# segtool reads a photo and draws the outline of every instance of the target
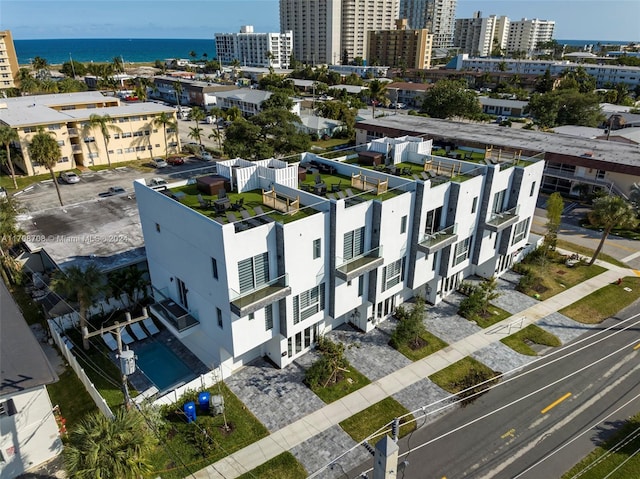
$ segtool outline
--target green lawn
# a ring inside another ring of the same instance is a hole
[[[426,344],[418,349],[412,349],[408,344],[403,344],[396,348],[402,354],[413,361],[419,360],[434,353],[439,350],[448,346],[448,343],[427,331],[420,335],[420,337]]]
[[[342,376],[341,380],[335,384],[324,387],[311,388],[311,390],[323,400],[327,404],[335,401],[371,383],[369,379],[358,371],[351,365],[349,365],[345,368],[349,371],[341,372]]]
[[[636,478],[640,477],[640,456],[636,453],[640,446],[640,437],[636,432],[640,424],[640,413],[630,419],[601,446],[596,448],[580,462],[562,476],[562,479],[570,479],[575,477],[579,474],[581,479],[600,479],[607,477],[618,479]],[[629,436],[635,437],[625,443],[622,448],[613,452],[614,447],[625,440]],[[614,475],[608,476],[613,470],[620,466]],[[625,460],[629,461],[622,465]]]
[[[579,322],[587,324],[596,324],[613,315],[630,304],[640,297],[640,277],[624,277],[620,285],[616,284],[611,284],[597,290],[578,301],[562,309],[559,312]],[[631,289],[626,292],[625,288]]]
[[[500,341],[517,352],[525,355],[536,356],[537,354],[530,345],[530,343],[553,347],[561,346],[560,340],[554,335],[535,325],[529,325],[523,329],[505,338]]]
[[[498,307],[493,305],[489,305],[488,309],[488,313],[486,316],[480,315],[476,315],[467,319],[477,322],[475,323],[482,328],[486,328],[491,326],[511,316],[512,314]]]
[[[515,271],[522,272],[523,267],[529,270],[533,276],[530,284],[525,284],[522,279],[518,289],[523,293],[541,300],[545,300],[588,279],[603,273],[606,269],[597,265],[589,266],[583,263],[570,267],[565,264],[565,258],[561,255],[556,253],[550,252],[547,261],[543,264],[534,258],[540,257],[537,253],[533,253],[526,258],[521,264],[523,266],[517,266]]]
[[[392,398],[388,397],[338,424],[343,428],[343,430],[353,438],[356,442],[360,442],[397,417],[403,416],[409,412],[406,408]],[[412,416],[407,416],[401,423],[411,420],[411,422],[400,427],[400,436],[404,436],[414,430],[416,426]],[[371,444],[372,446],[383,436],[378,436],[372,439]]]
[[[485,381],[496,377],[499,373],[492,370],[487,366],[471,357],[465,357],[465,358],[430,376],[428,378],[443,389],[453,394],[459,394],[460,397],[465,398],[476,392],[486,389],[498,379],[490,382],[461,394],[460,392]]]
[[[308,475],[304,468],[295,458],[291,453],[286,452],[281,454],[252,470],[238,477],[238,479],[304,479]]]
[[[626,229],[616,229],[614,228],[611,233],[611,236],[617,236],[629,239],[638,240],[640,239],[640,228],[632,230]],[[601,231],[601,228],[593,226],[586,218],[580,221],[580,225],[581,227],[595,231]]]
[[[571,251],[579,254],[584,256],[591,257],[595,251],[591,249],[566,241],[558,239],[557,242],[557,247],[562,249]],[[598,259],[622,267],[627,267],[629,266],[610,256],[603,253],[598,254]]]
[[[59,381],[46,387],[50,396],[52,404],[60,406],[60,413],[66,420],[66,425],[68,430],[72,429],[86,414],[97,411],[97,407],[82,383],[71,368],[69,366],[59,377]]]
[[[316,146],[314,147],[325,149],[332,148],[340,146],[344,146],[345,147],[349,144],[351,140],[347,139],[337,139],[331,138],[327,140],[319,140],[311,142],[312,147]]]
[[[223,383],[221,389],[224,399],[226,420],[231,429],[229,433],[224,430],[224,420],[222,415],[214,416],[197,412],[197,421],[189,425],[181,412],[184,403],[196,398],[197,392],[193,390],[192,397],[185,397],[177,403],[161,409],[168,424],[162,429],[160,441],[150,460],[155,471],[147,477],[155,478],[160,476],[164,479],[176,479],[190,476],[190,472],[199,470],[268,435],[268,431],[247,409]],[[219,394],[217,385],[207,390],[214,394]]]

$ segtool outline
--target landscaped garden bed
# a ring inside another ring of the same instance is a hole
[[[343,430],[357,442],[361,442],[379,429],[388,424],[395,418],[403,416],[409,412],[406,408],[392,398],[388,397],[351,417],[339,423]],[[400,438],[414,430],[416,426],[412,416],[407,416],[400,421],[401,426],[399,432]],[[371,441],[373,446],[383,435],[379,435]]]
[[[238,477],[238,479],[276,478],[281,479],[304,479],[308,475],[304,468],[291,453],[286,452],[277,456],[254,469]]]
[[[411,310],[399,305],[394,314],[398,322],[392,334],[389,344],[391,346],[411,360],[416,361],[448,346],[446,342],[427,331],[423,320],[424,314],[424,300],[418,296]]]
[[[533,356],[537,355],[536,351],[532,348],[531,344],[535,344],[543,346],[554,347],[562,346],[560,340],[554,335],[537,326],[532,324],[517,332],[505,338],[501,339],[501,342],[517,352],[521,354]]]
[[[499,381],[498,377],[501,373],[494,371],[482,363],[470,357],[465,358],[430,376],[429,379],[446,391],[456,395],[463,400],[461,405],[465,405],[476,399],[480,393]]]

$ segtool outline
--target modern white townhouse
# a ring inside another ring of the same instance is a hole
[[[13,158],[14,164],[28,176],[47,173],[47,169],[30,158],[28,147],[33,137],[41,129],[53,135],[61,148],[61,156],[53,171],[62,171],[81,166],[88,167],[155,157],[180,151],[179,136],[176,128],[158,123],[158,119],[162,114],[175,121],[175,109],[152,102],[121,104],[119,98],[103,96],[100,92],[80,92],[76,93],[37,95],[1,99],[0,104],[0,124],[9,126],[18,132],[19,141],[13,143],[22,153]],[[100,126],[91,122],[93,115],[105,119],[108,132],[106,141]]]
[[[219,61],[226,65],[230,64],[235,60],[239,61],[241,65],[249,66],[281,68],[289,68],[290,59],[293,49],[293,31],[288,31],[281,33],[255,33],[251,25],[241,26],[240,33],[215,33],[216,50]]]
[[[136,181],[135,188],[155,301],[149,311],[206,364],[222,364],[227,373],[263,355],[282,368],[310,349],[320,335],[346,322],[366,332],[389,317],[397,306],[420,293],[432,304],[441,301],[466,277],[473,274],[489,277],[504,272],[526,245],[544,165],[542,161],[522,157],[517,153],[499,156],[492,152],[468,150],[468,160],[432,156],[432,141],[416,137],[380,138],[339,159],[329,159],[308,152],[288,161],[270,159],[253,162],[240,159],[218,162],[218,174],[172,184],[163,193]]]
[[[548,68],[552,76],[556,77],[566,70],[574,70],[581,67],[588,74],[596,78],[596,88],[608,88],[611,84],[623,83],[633,88],[640,83],[640,67],[599,64],[578,63],[570,61],[538,60],[526,60],[471,57],[466,54],[461,54],[452,59],[447,66],[448,69],[455,69],[461,71],[490,72],[500,72],[503,66],[504,72],[522,75],[543,75]]]

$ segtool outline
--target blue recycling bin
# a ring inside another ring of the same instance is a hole
[[[184,404],[183,409],[188,423],[195,422],[196,420],[196,408],[195,403],[191,401]]]
[[[199,405],[201,412],[209,412],[210,408],[210,393],[206,391],[204,391],[199,393],[198,398]]]

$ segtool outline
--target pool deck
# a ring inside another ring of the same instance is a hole
[[[160,321],[154,321],[161,331],[157,334],[149,337],[145,339],[136,341],[129,345],[131,349],[135,352],[137,346],[145,345],[152,342],[158,342],[163,344],[176,354],[196,377],[209,371],[209,368],[203,363],[192,353],[168,330],[158,323]],[[155,386],[145,375],[141,370],[137,368],[134,374],[130,375],[128,378],[130,386],[141,393]],[[115,357],[115,353],[110,354],[113,361],[119,365],[118,359]]]

